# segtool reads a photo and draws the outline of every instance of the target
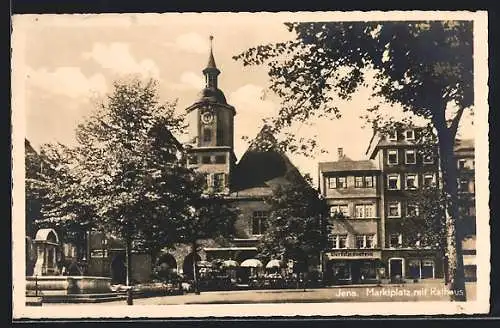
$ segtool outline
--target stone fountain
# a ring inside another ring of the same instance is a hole
[[[70,270],[70,275],[63,275],[57,264],[57,260],[60,250],[60,243],[58,235],[54,229],[38,229],[34,242],[36,255],[36,260],[33,275],[26,277],[26,291],[28,296],[42,297],[43,302],[95,302],[116,299],[119,295],[111,292],[111,278],[105,277],[86,276],[77,270],[77,275]]]

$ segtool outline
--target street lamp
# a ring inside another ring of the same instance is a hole
[[[101,250],[102,254],[101,261],[101,273],[104,278],[105,275],[105,253],[106,253],[105,249],[105,245],[107,245],[107,240],[105,236],[104,232],[102,233],[101,244]]]

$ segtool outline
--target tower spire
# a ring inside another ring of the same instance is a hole
[[[214,37],[211,35],[209,36],[210,44],[210,49],[209,60],[207,66],[207,68],[217,68],[215,62],[215,60],[213,54],[213,41]]]
[[[208,63],[206,67],[203,71],[204,76],[205,74],[206,88],[210,88],[217,89],[217,77],[220,73],[216,65],[213,53],[213,40],[214,38],[211,34],[209,37],[210,43],[210,47]]]

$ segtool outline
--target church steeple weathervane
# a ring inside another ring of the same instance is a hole
[[[209,58],[207,66],[203,71],[203,73],[205,76],[206,88],[216,89],[218,88],[217,83],[217,78],[220,73],[220,72],[216,66],[214,57],[213,52],[213,38],[212,34],[209,38],[210,40],[210,49]]]

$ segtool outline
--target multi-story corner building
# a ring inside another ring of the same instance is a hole
[[[425,220],[420,211],[420,205],[417,200],[423,188],[438,186],[439,166],[435,151],[428,152],[417,140],[421,140],[422,129],[397,130],[384,135],[375,133],[367,152],[370,159],[376,160],[382,172],[381,182],[381,215],[385,233],[385,241],[383,245],[383,260],[386,264],[388,276],[392,278],[398,276],[411,279],[420,279],[441,277],[443,273],[443,255],[436,245],[427,245],[419,238],[423,232],[413,230],[412,220]]]
[[[370,278],[399,278],[412,280],[443,277],[444,267],[444,251],[437,245],[428,243],[422,230],[424,217],[421,208],[422,192],[430,187],[438,187],[439,164],[434,151],[428,147],[424,148],[419,142],[421,129],[410,129],[387,134],[375,133],[367,150],[368,160],[356,161],[341,158],[336,162],[319,164],[321,193],[332,207],[330,232],[332,236],[332,250],[339,246],[351,251],[340,253],[338,259],[348,261],[363,260],[363,267],[368,267],[369,259],[376,265],[372,267]],[[324,266],[325,280],[331,280],[337,270],[332,270],[336,251],[329,255],[331,248],[324,253],[327,260]],[[357,265],[351,264],[349,274],[344,275],[350,283],[359,281]],[[368,207],[368,211],[373,213],[373,219],[366,220],[366,203],[374,204]],[[368,239],[375,242],[366,244],[367,234],[377,235]],[[373,184],[371,181],[366,185],[366,176],[373,176]],[[338,219],[337,210],[347,214]],[[367,245],[373,248],[365,253]],[[339,193],[339,180],[341,188]],[[342,204],[343,209],[338,208]]]
[[[457,163],[458,175],[458,189],[460,217],[461,230],[463,234],[463,239],[462,246],[464,255],[463,259],[464,263],[465,279],[475,281],[476,279],[476,225],[475,202],[475,162],[474,157],[475,153],[474,140],[466,139],[468,140],[456,140],[454,150]]]
[[[381,194],[379,186],[381,184],[380,171],[375,162],[370,160],[353,161],[343,153],[343,149],[339,147],[337,161],[319,163],[319,190],[325,199],[330,209],[330,214],[328,228],[328,234],[330,247],[323,252],[322,261],[325,282],[330,284],[345,283],[358,283],[364,281],[372,281],[377,279],[377,269],[382,258],[381,250],[384,243],[384,229],[381,219]]]

